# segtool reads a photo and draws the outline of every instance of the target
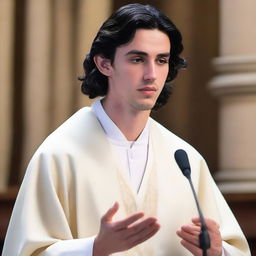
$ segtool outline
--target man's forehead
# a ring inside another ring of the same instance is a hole
[[[155,54],[168,54],[170,51],[171,45],[170,40],[167,34],[157,29],[138,29],[135,34],[132,40],[126,44],[125,45],[121,45],[116,49],[121,51],[124,55],[128,55],[132,54],[139,53],[142,55],[154,53]]]
[[[137,55],[148,56],[149,54],[147,52],[139,50],[132,50],[128,51],[125,55],[127,56],[132,55]],[[170,56],[170,52],[165,52],[161,53],[158,53],[158,55],[162,56],[166,56],[166,57]]]

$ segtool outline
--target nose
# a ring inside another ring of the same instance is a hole
[[[151,82],[156,80],[156,67],[154,62],[148,62],[146,66],[145,64],[144,75],[144,80],[149,81]]]

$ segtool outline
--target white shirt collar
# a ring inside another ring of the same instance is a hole
[[[101,99],[97,99],[92,105],[92,110],[101,124],[107,136],[112,142],[116,143],[127,144],[131,147],[135,144],[139,145],[140,144],[148,145],[149,135],[149,119],[147,122],[145,127],[140,135],[135,142],[131,141],[128,141],[122,132],[110,118],[105,111],[101,103]]]

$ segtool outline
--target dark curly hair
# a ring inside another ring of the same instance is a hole
[[[85,73],[85,77],[80,77],[79,80],[82,81],[81,89],[84,94],[88,95],[90,99],[100,96],[105,96],[108,91],[108,78],[99,71],[94,62],[94,56],[101,55],[105,58],[109,59],[113,65],[116,48],[131,41],[133,38],[137,29],[158,29],[168,35],[171,43],[171,48],[169,66],[169,72],[164,86],[153,108],[154,111],[164,105],[167,101],[172,92],[172,87],[170,83],[177,75],[179,68],[186,68],[186,62],[180,55],[183,49],[182,41],[182,37],[179,31],[169,18],[152,6],[139,4],[129,4],[120,8],[115,12],[103,23],[92,44],[91,49],[84,61],[83,65]]]

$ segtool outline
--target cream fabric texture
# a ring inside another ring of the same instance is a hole
[[[3,256],[18,256],[39,255],[56,256],[51,250],[53,244],[95,236],[99,229],[101,216],[118,200],[120,208],[113,220],[120,220],[137,211],[144,211],[147,216],[156,216],[161,224],[161,228],[155,236],[142,244],[126,252],[118,253],[114,255],[131,256],[191,256],[191,253],[180,245],[180,238],[176,235],[176,231],[180,226],[191,222],[191,218],[198,215],[193,197],[188,182],[179,169],[174,158],[174,153],[177,149],[181,148],[187,151],[192,169],[192,177],[205,217],[212,218],[219,223],[223,241],[230,245],[224,248],[234,256],[249,256],[250,254],[247,242],[238,224],[214,182],[204,160],[198,152],[188,144],[150,118],[149,156],[143,180],[139,192],[135,193],[123,171],[121,165],[112,152],[110,144],[100,124],[90,108],[86,107],[76,113],[46,139],[36,152],[30,162],[17,198],[9,226],[3,251]],[[62,255],[71,255],[67,253]]]

